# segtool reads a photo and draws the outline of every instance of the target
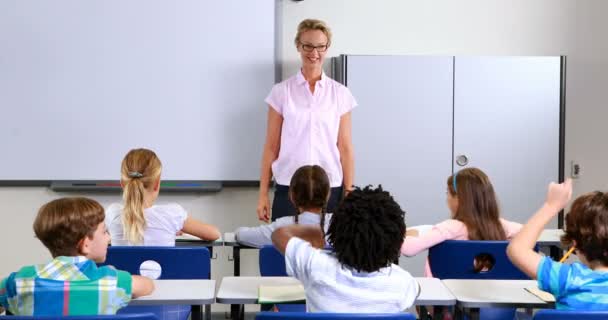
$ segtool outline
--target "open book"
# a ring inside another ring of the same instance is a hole
[[[555,300],[554,296],[550,293],[542,290],[537,287],[526,287],[525,289],[529,292],[533,294],[542,300],[546,302],[555,302]]]
[[[306,301],[304,287],[300,284],[296,284],[294,285],[260,285],[258,293],[258,303],[261,304],[286,303],[303,303]]]

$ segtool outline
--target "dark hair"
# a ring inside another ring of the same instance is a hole
[[[33,225],[34,231],[37,237],[49,250],[53,257],[62,256],[75,256],[79,254],[79,242],[86,237],[92,238],[99,224],[104,221],[105,216],[103,207],[96,201],[91,199],[80,197],[75,198],[63,198],[54,200],[42,206],[39,211]]]
[[[499,210],[495,193],[492,185],[488,177],[484,172],[477,168],[465,168],[448,177],[447,180],[448,191],[452,196],[456,196],[458,200],[458,208],[453,218],[462,222],[467,228],[469,240],[506,240],[506,234],[500,221]]]
[[[324,213],[330,190],[329,178],[323,168],[317,165],[307,165],[299,168],[293,175],[291,179],[289,188],[290,198],[296,208],[297,209],[301,208],[305,210],[321,208],[322,213]],[[295,218],[295,222],[298,223],[298,216],[296,213]]]
[[[561,239],[564,244],[571,246],[575,240],[577,250],[584,254],[587,261],[592,262],[599,262],[604,266],[608,266],[608,193],[596,191],[578,197],[573,203],[569,212],[566,216],[566,228],[565,233]]]
[[[406,229],[404,218],[405,213],[388,192],[383,190],[381,186],[374,188],[368,186],[363,189],[357,187],[349,193],[333,214],[328,231],[328,241],[335,251],[336,256],[339,262],[358,271],[373,272],[390,265],[399,258],[401,246],[403,242]]]

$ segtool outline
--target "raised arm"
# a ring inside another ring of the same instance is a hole
[[[340,155],[340,159],[343,173],[343,185],[346,194],[351,189],[354,183],[354,153],[352,141],[352,135],[351,112],[348,112],[341,116],[340,120],[338,136],[338,144],[337,144]]]
[[[270,218],[270,204],[268,196],[270,180],[272,176],[271,166],[273,161],[277,158],[280,150],[281,132],[283,121],[283,117],[273,107],[269,106],[267,121],[267,129],[266,138],[263,151],[261,167],[259,192],[259,196],[257,208],[257,212],[259,220],[268,222]]]
[[[204,223],[198,220],[188,216],[184,222],[182,230],[185,233],[191,234],[204,240],[214,241],[220,238],[221,234],[219,230],[216,226],[209,224]]]
[[[567,179],[564,183],[560,184],[553,183],[549,184],[547,196],[545,203],[528,221],[510,242],[507,249],[507,253],[510,259],[515,265],[532,279],[536,279],[536,272],[542,257],[533,250],[537,240],[545,226],[558,212],[564,208],[570,199],[572,194],[572,179]]]
[[[287,244],[292,237],[297,237],[311,243],[314,248],[323,248],[325,243],[320,226],[316,225],[291,225],[279,228],[272,233],[272,240],[273,244],[280,252],[284,254],[287,246]]]

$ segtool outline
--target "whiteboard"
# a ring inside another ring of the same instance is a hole
[[[156,151],[163,163],[163,178],[171,180],[257,180],[265,131],[267,107],[263,101],[275,81],[275,0],[172,1],[154,0],[59,0],[55,1],[3,0],[0,5],[0,150],[2,157],[0,180],[115,180],[119,178],[121,160],[128,150],[142,146]]]

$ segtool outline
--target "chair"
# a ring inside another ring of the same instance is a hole
[[[281,319],[290,320],[365,320],[414,320],[416,319],[414,315],[409,313],[336,313],[317,313],[295,312],[284,313],[270,312],[259,312],[254,319],[258,320],[277,320]]]
[[[7,320],[160,320],[157,316],[152,313],[141,313],[137,314],[128,314],[106,315],[77,316],[0,316],[0,319]]]
[[[286,270],[284,255],[279,252],[273,245],[266,245],[259,249],[259,264],[260,274],[263,276],[288,276]],[[279,311],[284,312],[306,312],[306,304],[277,304],[276,306]]]
[[[547,309],[543,310],[540,310],[534,315],[533,320],[571,320],[575,319],[579,320],[601,320],[608,319],[608,311],[580,311],[562,310]]]
[[[161,267],[161,272],[158,279],[210,279],[210,253],[207,247],[164,247],[142,246],[110,246],[108,251],[105,264],[114,266],[118,269],[130,272],[131,274],[140,275],[140,267],[143,262],[150,260],[157,262]],[[173,319],[186,320],[191,311],[190,306],[180,305],[175,306],[129,306],[118,311],[119,314],[131,313],[154,312],[161,319],[168,319],[167,315],[172,313],[176,314],[168,318]],[[210,320],[210,305],[205,305],[205,317]]]
[[[499,241],[449,240],[441,243],[430,248],[428,258],[430,267],[434,277],[441,279],[504,279],[508,280],[529,279],[529,277],[512,264],[506,254],[506,249],[508,245],[508,241]],[[513,320],[516,310],[511,308],[480,308],[480,319],[498,319]],[[493,267],[486,271],[475,273],[473,265],[476,257],[483,254],[491,256],[491,260],[493,260]]]

